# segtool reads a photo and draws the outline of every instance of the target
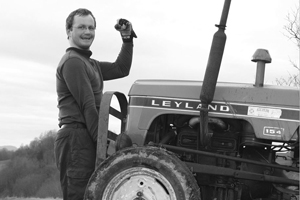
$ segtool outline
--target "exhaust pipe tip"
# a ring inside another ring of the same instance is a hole
[[[271,63],[272,59],[268,51],[269,50],[263,49],[257,49],[252,57],[252,62],[256,62],[257,63],[257,67],[255,83],[254,86],[259,87],[263,87],[264,83],[265,65],[265,64],[270,63]]]

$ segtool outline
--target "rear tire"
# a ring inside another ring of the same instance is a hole
[[[130,147],[117,152],[101,163],[97,168],[91,177],[85,192],[85,199],[92,200],[101,199],[118,200],[116,199],[129,200],[137,199],[146,200],[150,199],[169,200],[200,200],[200,190],[192,174],[185,164],[172,153],[164,149],[156,147]]]

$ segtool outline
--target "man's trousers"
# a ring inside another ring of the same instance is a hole
[[[60,172],[60,179],[63,196],[63,200],[82,200],[84,196],[84,193],[90,177],[94,171],[95,166],[96,152],[96,146],[92,140],[86,128],[73,127],[68,126],[63,128],[58,131],[54,146],[56,165]]]

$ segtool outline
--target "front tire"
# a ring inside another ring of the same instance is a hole
[[[130,147],[117,152],[101,163],[94,172],[86,188],[85,199],[92,200],[100,199],[111,200],[115,200],[119,199],[126,200],[132,200],[137,199],[146,200],[150,199],[169,200],[200,200],[200,190],[195,179],[185,164],[172,153],[164,149],[156,147]]]

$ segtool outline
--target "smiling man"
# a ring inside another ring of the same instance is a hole
[[[125,77],[129,74],[132,62],[133,44],[133,37],[136,37],[130,22],[124,19],[119,19],[114,27],[120,32],[123,42],[121,50],[115,62],[101,62],[91,58],[92,53],[90,49],[95,37],[96,27],[96,20],[93,14],[87,9],[77,9],[70,14],[66,20],[66,31],[68,40],[70,45],[57,67],[56,80],[56,88],[58,97],[59,123],[60,130],[58,131],[55,143],[55,153],[56,163],[60,173],[60,179],[64,200],[83,199],[85,188],[92,173],[93,173],[95,165],[98,125],[98,113],[103,91],[103,81]]]

